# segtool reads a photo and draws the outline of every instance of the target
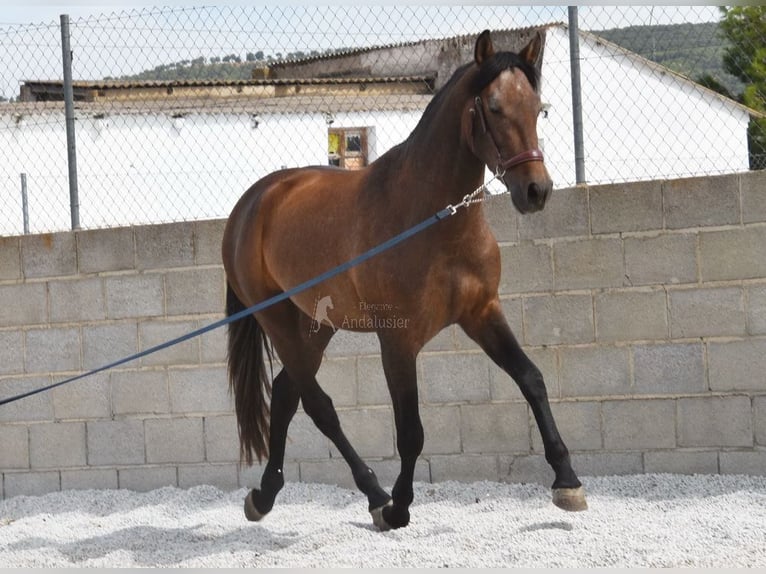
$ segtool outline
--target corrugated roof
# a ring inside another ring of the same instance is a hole
[[[401,83],[428,83],[434,80],[433,75],[409,75],[401,76],[371,77],[367,76],[328,78],[285,78],[232,80],[228,79],[192,79],[170,80],[107,80],[73,81],[73,88],[98,90],[113,89],[133,89],[179,87],[226,87],[249,86],[331,85],[382,83],[386,84]],[[23,85],[30,86],[40,86],[63,87],[63,80],[26,80]]]
[[[435,38],[405,42],[394,43],[342,50],[331,53],[305,57],[299,59],[285,60],[269,63],[268,67],[274,69],[283,69],[298,65],[303,65],[319,61],[330,60],[341,57],[354,56],[388,49],[409,47],[434,43],[457,42],[468,43],[476,41],[478,34],[465,34],[442,38]],[[556,22],[542,25],[519,28],[490,30],[499,33],[526,33],[532,30],[544,30],[551,27],[563,24]]]
[[[186,98],[162,99],[110,100],[91,102],[75,101],[75,112],[78,117],[91,117],[117,115],[159,114],[177,116],[197,114],[283,114],[306,113],[344,113],[386,111],[423,111],[431,99],[432,95],[410,94],[371,94],[362,98],[350,95],[295,95],[287,97],[267,98],[234,97],[215,99]],[[0,104],[0,116],[13,116],[21,118],[33,114],[63,114],[64,102],[28,102]]]

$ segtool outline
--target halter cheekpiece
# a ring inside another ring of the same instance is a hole
[[[544,161],[543,151],[536,148],[524,151],[508,159],[503,159],[493,133],[489,128],[483,108],[483,102],[481,96],[476,96],[474,100],[474,107],[470,110],[477,114],[484,134],[488,135],[497,155],[498,162],[495,170],[496,176],[501,177],[508,170],[521,164],[534,161]]]

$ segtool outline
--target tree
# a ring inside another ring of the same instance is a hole
[[[695,82],[724,96],[731,99],[737,99],[736,96],[731,93],[726,86],[713,75],[709,73],[705,73],[695,78]]]
[[[735,6],[733,7],[721,7],[722,18],[721,30],[730,44],[724,53],[723,60],[725,69],[742,80],[746,84],[740,99],[744,104],[760,112],[766,113],[766,6]],[[751,161],[751,169],[766,169],[766,119],[758,118],[751,120],[748,130]]]

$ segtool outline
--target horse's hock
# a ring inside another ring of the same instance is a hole
[[[653,472],[766,474],[766,175],[757,172],[704,178],[556,190],[544,213],[517,217],[507,197],[491,199],[484,207],[500,244],[503,261],[502,300],[511,327],[545,377],[556,419],[580,476]],[[222,317],[225,284],[219,251],[223,220],[33,236],[0,238],[0,386],[3,397],[36,388],[162,342]],[[0,408],[0,467],[3,497],[75,488],[127,488],[143,490],[169,485],[211,484],[227,489],[258,485],[261,467],[240,468],[236,422],[226,383],[225,334],[222,329],[106,373]],[[511,381],[460,331],[452,327],[439,334],[419,356],[420,392],[426,443],[415,472],[417,481],[495,480],[551,482],[553,474],[543,458],[541,441],[527,404]],[[350,441],[389,487],[397,473],[393,417],[374,336],[338,332],[329,347],[318,379],[335,403]],[[285,480],[353,485],[347,465],[301,412],[290,426]]]

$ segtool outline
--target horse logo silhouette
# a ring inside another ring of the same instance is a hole
[[[328,314],[328,310],[334,309],[331,296],[327,295],[316,300],[314,312],[310,329],[310,333],[317,333],[323,324],[329,324],[332,328],[334,332],[337,331],[337,328],[329,317]]]

